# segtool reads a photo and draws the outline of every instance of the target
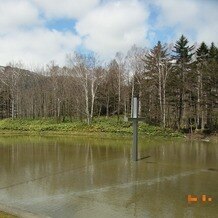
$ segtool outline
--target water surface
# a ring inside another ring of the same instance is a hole
[[[218,147],[215,142],[189,141],[174,139],[151,139],[147,138],[141,139],[139,152],[140,160],[136,162],[131,161],[131,139],[110,139],[79,137],[61,137],[15,136],[11,137],[1,136],[0,141],[0,203],[29,211],[54,217],[105,217],[173,217],[216,217],[218,213]],[[212,202],[206,202],[188,203],[187,198],[188,193],[199,197],[204,194],[213,198]]]

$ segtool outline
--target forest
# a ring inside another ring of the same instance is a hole
[[[53,118],[60,122],[78,120],[85,121],[90,125],[95,117],[102,116],[108,117],[113,116],[117,116],[117,120],[125,119],[131,115],[131,100],[133,96],[139,96],[139,116],[145,117],[145,122],[149,124],[182,131],[216,131],[218,125],[217,121],[218,115],[218,75],[218,49],[214,43],[208,45],[203,42],[198,45],[191,45],[186,37],[183,35],[173,44],[165,44],[158,42],[152,49],[142,48],[134,46],[124,55],[118,52],[114,58],[105,65],[95,53],[83,54],[76,52],[66,55],[66,62],[65,66],[61,67],[51,61],[46,68],[36,68],[33,70],[25,70],[21,63],[10,63],[8,66],[0,67],[0,119],[11,118],[29,118],[34,119],[49,118]]]

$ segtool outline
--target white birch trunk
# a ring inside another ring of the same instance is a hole
[[[163,85],[163,126],[165,129],[166,125],[166,84],[164,80]]]
[[[90,117],[92,122],[93,117],[94,107],[95,98],[96,90],[94,88],[94,81],[92,81],[91,88],[91,110]]]
[[[201,97],[200,98],[201,94],[201,90],[200,85],[201,87],[200,83],[201,85],[201,76],[199,71],[198,74],[198,80],[197,95],[197,129],[200,125],[200,115],[201,117],[200,113],[200,109]]]
[[[11,116],[13,120],[15,116],[15,102],[14,97],[12,97],[11,104],[12,111],[11,112]]]
[[[86,110],[87,122],[89,126],[90,124],[90,120],[89,105],[89,99],[88,84],[88,75],[86,74],[85,82],[84,86],[85,96]]]
[[[158,86],[159,100],[160,109],[160,113],[161,117],[160,115],[161,120],[163,120],[163,107],[162,103],[163,105],[162,100],[162,79],[161,72],[160,63],[158,63]]]

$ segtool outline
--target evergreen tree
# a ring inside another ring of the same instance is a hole
[[[194,53],[193,54],[194,45],[190,46],[188,44],[189,42],[187,38],[183,35],[182,35],[178,41],[177,40],[175,45],[174,48],[176,49],[172,51],[176,54],[172,57],[177,61],[178,64],[186,64],[190,62],[192,57]]]
[[[209,58],[211,59],[218,60],[218,49],[214,44],[212,41],[209,51]]]
[[[187,38],[186,37],[182,35],[178,41],[176,43],[174,47],[175,50],[173,50],[174,53],[173,58],[176,62],[175,67],[175,76],[177,81],[176,84],[174,84],[177,88],[178,89],[177,93],[178,93],[176,105],[177,105],[178,119],[177,126],[180,130],[181,126],[186,126],[185,117],[186,117],[184,111],[185,113],[184,106],[185,108],[186,93],[188,89],[188,85],[187,80],[188,82],[189,78],[188,72],[190,72],[192,66],[191,66],[194,47],[195,46],[189,46],[188,43],[189,43]]]
[[[206,121],[205,116],[206,112],[205,114],[206,102],[207,102],[205,86],[208,81],[207,71],[208,59],[208,53],[209,51],[207,46],[203,41],[196,51],[196,56],[197,58],[196,63],[197,75],[196,86],[197,92],[196,90],[197,96],[196,94],[197,99],[196,106],[196,127],[197,129],[201,129],[203,132],[205,125]]]
[[[205,42],[202,42],[200,46],[197,50],[196,53],[198,62],[199,61],[206,60],[207,59],[209,54],[208,55],[209,50],[207,44],[206,46]]]
[[[153,78],[153,84],[150,84],[156,86],[158,91],[159,107],[159,118],[161,122],[164,127],[166,126],[166,84],[169,72],[171,68],[170,61],[170,59],[166,46],[163,46],[159,40],[157,44],[153,49],[150,50],[149,54],[145,56],[145,60],[144,60],[146,64],[145,66],[147,77]]]
[[[207,77],[205,81],[206,89],[207,90],[208,102],[207,106],[208,110],[207,114],[208,114],[207,120],[207,124],[210,129],[216,129],[218,125],[218,118],[217,120],[218,114],[217,106],[218,92],[218,75],[217,77],[218,71],[218,49],[213,42],[211,45],[209,49],[208,66]]]

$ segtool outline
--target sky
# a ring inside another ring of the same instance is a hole
[[[159,41],[166,43],[174,43],[183,34],[189,39],[190,43],[199,43],[205,41],[209,46],[211,42],[218,44],[218,0],[0,0],[0,65],[4,66],[11,62],[16,62],[21,61],[25,64],[30,66],[45,65],[51,61],[62,66],[66,63],[66,55],[75,51],[85,53],[92,52],[96,54],[103,60],[108,61],[113,58],[118,51],[125,54],[134,45],[142,47],[152,48]]]

